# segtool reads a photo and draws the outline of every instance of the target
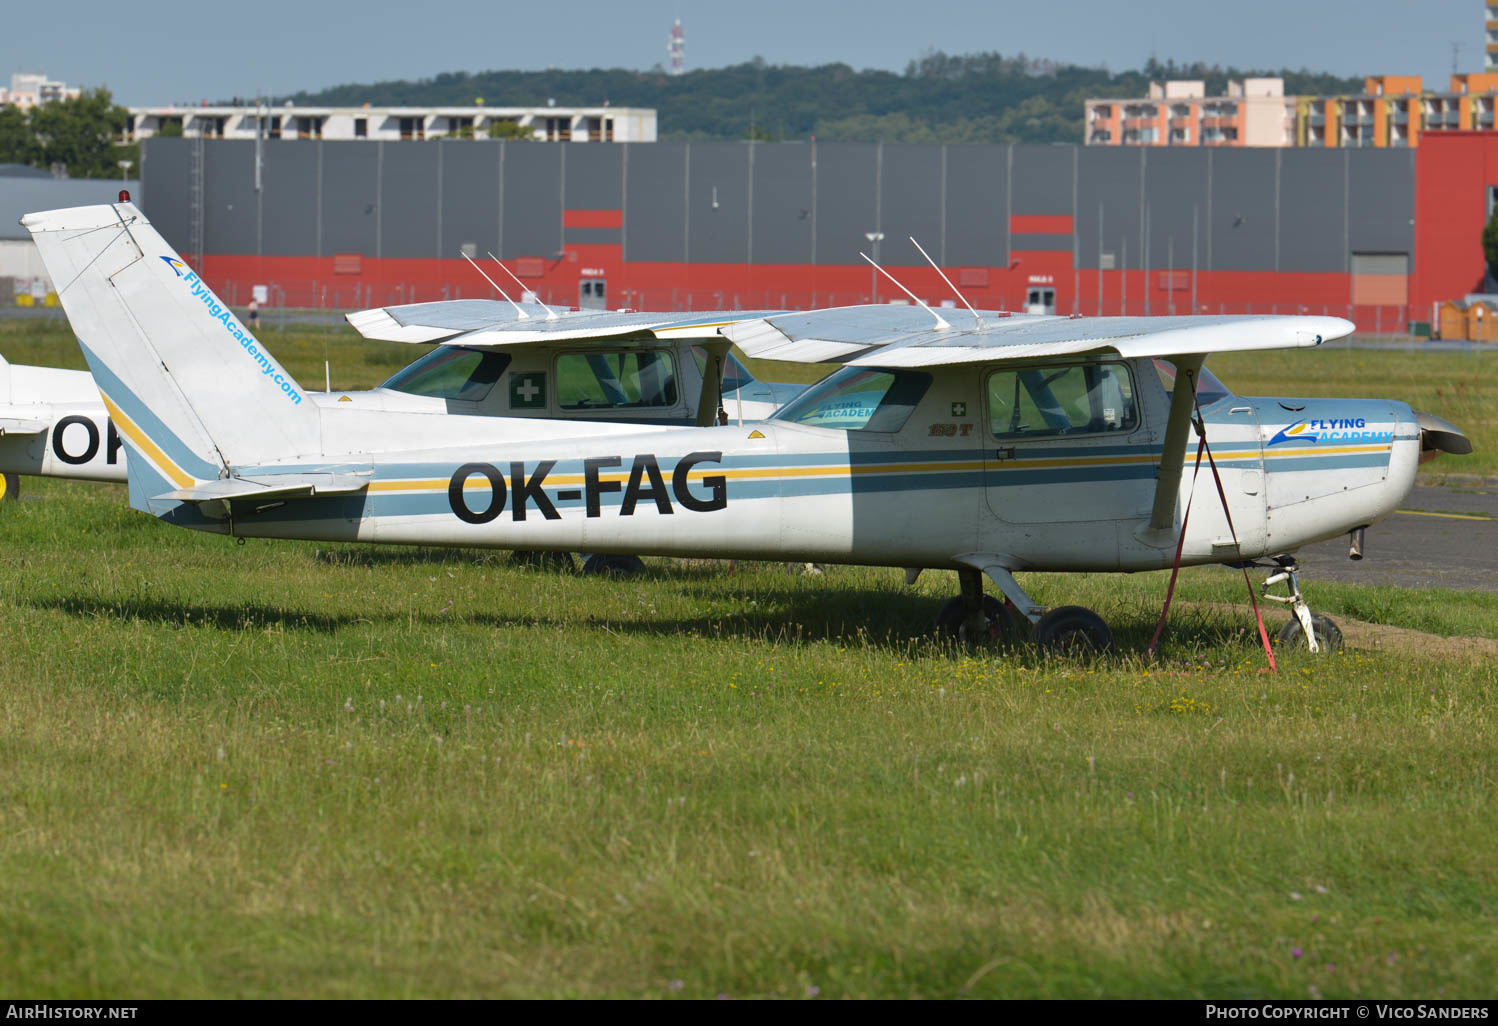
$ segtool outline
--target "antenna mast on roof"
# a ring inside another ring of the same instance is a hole
[[[486,281],[500,293],[502,297],[514,307],[518,315],[518,319],[529,319],[529,315],[501,288],[487,275],[467,253],[462,253],[462,255]]]
[[[539,295],[535,293],[519,279],[517,275],[505,265],[491,251],[486,251],[487,255],[519,285],[522,290],[522,300],[527,292],[532,292],[536,297],[536,302],[547,311],[547,321],[559,319],[557,313],[539,299]]]
[[[950,280],[949,278],[918,242],[911,235],[910,240],[926,260],[937,272],[957,297],[969,310],[974,315],[977,326],[980,330],[985,327],[982,317],[978,312]]]
[[[917,304],[934,318],[938,330],[951,330],[951,325],[887,271],[865,254],[860,251],[860,256],[868,262],[880,273],[890,280]]]

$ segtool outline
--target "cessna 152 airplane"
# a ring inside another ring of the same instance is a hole
[[[1112,636],[1100,617],[1076,606],[1044,610],[1015,581],[1017,571],[1131,571],[1277,557],[1274,579],[1289,579],[1296,616],[1288,631],[1313,649],[1332,636],[1329,622],[1310,616],[1288,554],[1311,542],[1357,531],[1391,514],[1411,488],[1422,450],[1471,451],[1460,430],[1393,400],[1240,398],[1217,389],[1200,368],[1208,352],[1316,346],[1353,330],[1349,321],[1325,317],[1046,318],[916,307],[857,307],[749,316],[712,327],[671,314],[606,314],[591,322],[492,313],[481,322],[390,311],[388,329],[425,330],[429,341],[485,353],[543,341],[694,337],[715,358],[735,343],[751,356],[844,366],[764,421],[679,427],[566,420],[528,422],[523,433],[493,416],[425,417],[359,405],[337,416],[302,392],[129,203],[29,213],[21,222],[33,234],[125,447],[131,505],[177,526],[241,536],[809,561],[955,570],[962,588],[940,617],[951,631],[976,639],[1003,627],[1011,604],[1043,645],[1108,647]],[[1198,502],[1183,533],[1183,513],[1196,479],[1184,475],[1197,400],[1221,470],[1222,506]],[[1155,360],[1193,387],[1166,387]],[[1009,602],[984,598],[985,574]]]
[[[709,353],[687,336],[668,339],[606,339],[591,344],[540,342],[501,353],[455,345],[431,351],[372,390],[302,392],[310,402],[338,413],[362,408],[416,414],[607,420],[623,423],[691,424],[718,416],[758,421],[804,390],[804,385],[759,382],[731,353],[722,356],[720,397],[702,400]],[[0,356],[0,501],[17,497],[20,474],[124,483],[126,474],[122,440],[89,372],[9,364]],[[368,338],[424,342],[433,332],[401,330],[384,309],[349,315],[350,322]],[[438,307],[448,322],[496,305],[484,300],[395,307],[401,315],[423,319],[429,307]],[[578,316],[546,310],[552,320]]]

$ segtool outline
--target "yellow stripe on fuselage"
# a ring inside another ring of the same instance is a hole
[[[999,472],[1098,466],[1154,464],[1159,458],[1151,453],[1137,456],[1074,457],[996,461],[988,464],[981,460],[875,464],[851,466],[845,464],[789,467],[693,469],[687,479],[697,484],[707,476],[720,476],[732,480],[759,480],[775,478],[840,477],[909,473],[944,473],[991,470]],[[370,482],[368,492],[403,492],[448,490],[451,479],[393,479]],[[1265,454],[1263,458],[1346,455],[1388,452],[1390,445],[1375,445],[1312,449],[1281,450]],[[580,486],[587,484],[583,474],[549,474],[545,481],[548,487]],[[1261,459],[1259,450],[1215,455],[1219,463]],[[598,475],[598,482],[623,485],[628,482],[628,473],[616,471]],[[481,474],[473,474],[464,484],[465,490],[487,489],[490,484]],[[1190,453],[1185,462],[1194,463],[1194,453]]]
[[[101,392],[101,397],[118,429],[135,444],[138,449],[150,459],[160,471],[179,487],[186,488],[196,483],[196,479],[184,471],[164,454],[162,450],[129,418],[120,409],[109,397]]]

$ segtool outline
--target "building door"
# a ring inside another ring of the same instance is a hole
[[[578,305],[580,309],[608,310],[607,300],[606,279],[585,278],[580,281],[579,301]]]
[[[1027,291],[1026,308],[1025,313],[1052,315],[1056,314],[1056,291],[1054,287],[1032,286]]]

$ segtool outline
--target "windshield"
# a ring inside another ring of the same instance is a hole
[[[1230,390],[1204,365],[1199,372],[1197,383],[1197,399],[1200,404],[1205,405],[1231,395]],[[1153,362],[1160,378],[1161,383],[1168,395],[1173,393],[1177,370],[1172,362],[1154,358]]]
[[[845,367],[812,387],[777,413],[773,419],[814,426],[845,430],[864,430],[891,432],[900,430],[932,382],[929,374],[871,368]]]
[[[480,402],[487,396],[512,359],[508,354],[457,346],[441,346],[406,367],[384,382],[380,387],[424,397]]]

